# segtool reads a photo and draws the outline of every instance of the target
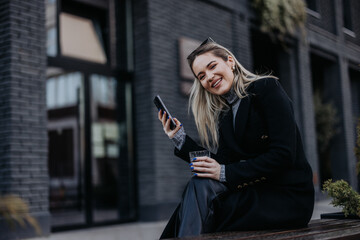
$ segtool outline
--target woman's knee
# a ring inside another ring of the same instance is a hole
[[[210,182],[210,181],[214,181],[214,180],[207,178],[202,178],[194,176],[195,177],[192,177],[189,181],[189,186],[196,188],[202,188],[202,189],[207,187],[211,185]]]
[[[197,189],[199,193],[200,192],[205,192],[203,191],[211,192],[217,194],[226,191],[226,186],[218,181],[211,179],[208,178],[192,177],[189,182],[188,187],[189,187],[193,189]]]

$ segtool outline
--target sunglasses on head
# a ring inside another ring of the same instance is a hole
[[[215,42],[211,37],[209,37],[204,41],[202,42],[200,46],[202,46],[208,43]]]

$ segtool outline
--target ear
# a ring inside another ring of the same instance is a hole
[[[234,66],[234,58],[230,55],[228,55],[227,63],[230,67]]]

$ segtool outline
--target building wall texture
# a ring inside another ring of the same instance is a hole
[[[198,139],[192,116],[187,113],[188,97],[180,92],[180,78],[178,41],[179,37],[187,37],[201,42],[209,36],[233,51],[243,65],[253,71],[251,30],[257,28],[253,21],[255,17],[251,10],[250,1],[231,1],[203,0],[195,1],[187,0],[183,1],[137,0],[134,7],[135,55],[135,99],[137,122],[137,152],[139,188],[139,211],[141,220],[160,219],[169,216],[179,201],[183,190],[191,175],[187,165],[173,155],[173,145],[164,134],[151,99],[157,94],[162,97],[172,114],[182,122],[187,133],[196,139]],[[354,168],[355,161],[352,149],[354,145],[353,127],[350,123],[350,112],[346,108],[349,103],[350,90],[346,74],[348,61],[359,62],[359,47],[354,45],[348,48],[342,29],[341,0],[332,0],[331,2],[318,0],[319,16],[308,14],[308,34],[305,39],[295,38],[289,50],[278,57],[279,62],[285,64],[280,67],[283,82],[294,103],[295,114],[301,130],[307,156],[314,172],[314,181],[316,188],[317,198],[321,198],[318,157],[316,142],[316,126],[313,102],[313,82],[311,74],[312,64],[310,54],[314,53],[338,59],[327,73],[331,80],[327,91],[338,95],[334,100],[340,115],[340,132],[333,141],[331,159],[333,168],[337,169],[333,174],[335,178],[344,178],[356,187],[357,183]],[[141,34],[145,38],[138,38]],[[146,29],[147,33],[141,32]]]
[[[22,198],[29,206],[29,212],[38,220],[44,235],[49,233],[48,193],[47,150],[47,144],[45,92],[46,50],[45,17],[45,10],[44,1],[40,0],[29,1],[1,0],[0,5],[0,107],[0,134],[1,138],[0,145],[0,194],[14,194]],[[26,230],[19,231],[19,226],[13,231],[5,231],[8,227],[0,215],[0,230],[2,239],[30,236],[35,234],[30,227]]]
[[[134,25],[135,39],[135,92],[136,116],[143,116],[137,119],[137,153],[139,176],[139,187],[140,219],[147,219],[149,211],[153,210],[152,218],[162,219],[170,214],[180,199],[181,194],[191,174],[186,163],[173,155],[173,146],[162,130],[161,124],[157,118],[157,113],[152,101],[155,95],[159,94],[165,102],[172,114],[182,122],[187,133],[197,139],[197,134],[191,114],[188,114],[188,97],[180,92],[179,48],[178,43],[179,37],[187,37],[202,41],[210,36],[220,43],[238,53],[239,59],[246,67],[252,66],[251,60],[249,26],[244,16],[245,6],[234,1],[227,1],[220,4],[217,0],[210,3],[206,1],[156,1],[135,1]],[[206,14],[199,14],[199,9]],[[146,28],[147,34],[143,33]],[[142,38],[138,38],[141,34]]]
[[[335,24],[335,17],[334,19],[335,13],[335,4],[334,4],[336,0],[316,0],[317,4],[317,10],[316,12],[320,15],[316,15],[308,14],[308,23],[309,23],[320,28],[332,33],[335,34],[337,30]]]
[[[181,1],[145,0],[133,0],[134,56],[133,88],[134,92],[134,121],[137,168],[138,212],[140,221],[167,219],[180,200],[182,192],[191,175],[188,165],[173,155],[174,147],[163,132],[153,101],[154,96],[158,94],[162,97],[172,114],[182,122],[187,134],[198,140],[197,134],[192,115],[188,113],[188,98],[180,90],[179,38],[187,37],[201,42],[210,36],[216,41],[233,51],[238,60],[249,70],[254,70],[252,32],[258,30],[249,1],[225,0],[185,0]],[[0,0],[0,194],[17,194],[26,201],[30,208],[30,213],[38,219],[45,235],[50,231],[48,192],[47,144],[45,87],[46,53],[45,4],[43,0],[26,1],[14,0]],[[356,188],[355,161],[353,150],[355,141],[353,131],[353,116],[351,110],[351,86],[348,74],[350,64],[360,63],[359,26],[358,14],[353,15],[355,38],[343,33],[342,22],[341,0],[318,0],[320,16],[308,14],[307,32],[306,39],[291,38],[290,48],[277,56],[278,63],[285,64],[280,67],[281,80],[294,103],[295,115],[301,130],[307,156],[314,172],[314,181],[317,192],[317,198],[321,197],[316,139],[316,127],[313,102],[312,56],[316,55],[332,63],[327,68],[327,77],[326,92],[332,96],[340,115],[340,132],[333,141],[331,157],[335,178],[345,178]],[[0,233],[6,232],[6,239],[35,235],[32,229],[10,232],[0,216]],[[359,4],[353,0],[354,12],[359,12]]]

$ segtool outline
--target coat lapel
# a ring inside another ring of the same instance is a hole
[[[249,96],[242,99],[241,100],[236,116],[235,121],[235,129],[234,131],[233,122],[233,116],[231,108],[229,111],[225,112],[220,122],[221,122],[220,129],[219,129],[224,138],[224,141],[226,141],[228,146],[238,151],[240,150],[239,148],[243,134],[245,129],[248,116],[250,101],[250,100]]]
[[[243,135],[246,125],[249,113],[250,100],[250,96],[248,96],[246,97],[241,99],[241,102],[238,109],[235,120],[235,136],[237,140],[238,143],[240,143],[243,136]]]
[[[220,126],[219,130],[221,133],[223,137],[223,139],[229,147],[234,148],[236,149],[237,145],[237,141],[235,137],[233,125],[233,116],[232,111],[231,109],[226,112],[224,112],[222,117],[220,121]]]

